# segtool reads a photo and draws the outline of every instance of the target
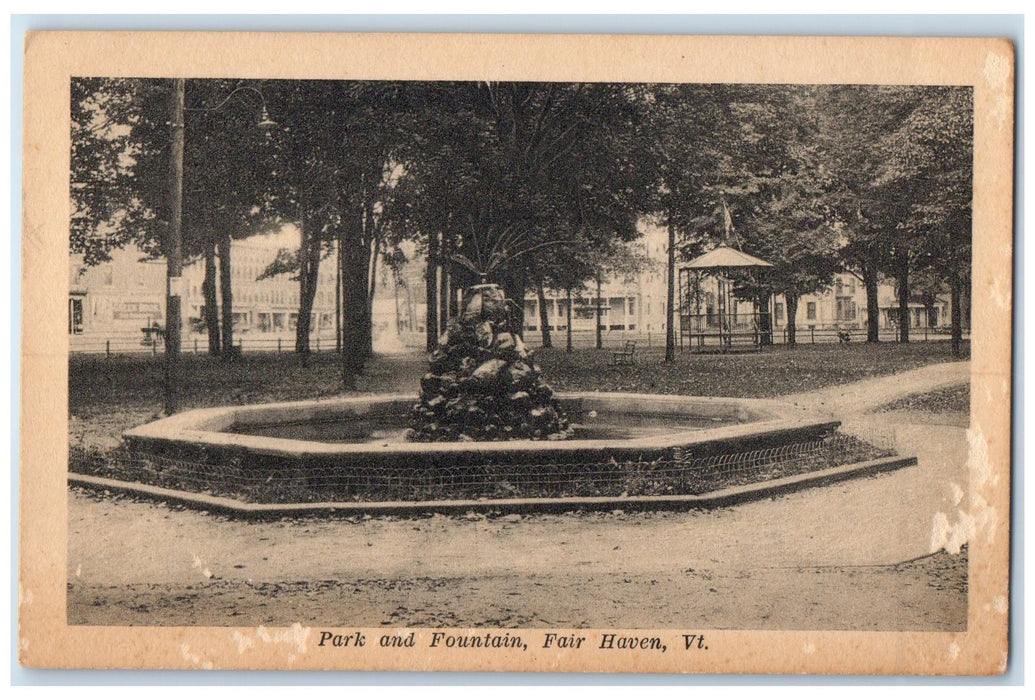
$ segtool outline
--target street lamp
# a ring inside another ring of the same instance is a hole
[[[179,357],[181,349],[181,331],[182,319],[181,298],[183,294],[182,214],[184,135],[184,117],[186,111],[219,111],[236,95],[243,92],[252,92],[260,98],[262,109],[258,127],[265,129],[275,127],[276,123],[270,119],[263,94],[258,89],[248,86],[240,86],[229,93],[220,104],[211,108],[185,108],[185,79],[179,78],[173,81],[170,112],[171,140],[168,200],[170,217],[165,246],[167,262],[166,297],[166,322],[164,366],[165,394],[165,414],[171,415],[180,409]]]

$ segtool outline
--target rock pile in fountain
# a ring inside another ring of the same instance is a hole
[[[497,285],[479,285],[470,289],[460,318],[451,321],[430,358],[430,371],[421,380],[420,402],[413,407],[407,436],[410,441],[493,441],[523,439],[558,440],[570,437],[572,430],[549,386],[545,384],[520,335],[511,329],[504,295]]]

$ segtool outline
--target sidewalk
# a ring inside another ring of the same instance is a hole
[[[213,615],[246,615],[214,624],[301,619],[305,611],[333,614],[356,624],[543,624],[648,626],[689,620],[726,626],[808,626],[818,620],[861,628],[923,627],[959,602],[923,593],[927,586],[896,588],[897,565],[933,552],[945,544],[941,524],[957,522],[967,487],[966,431],[957,427],[896,424],[899,450],[920,456],[916,467],[727,508],[685,512],[540,515],[487,518],[479,515],[338,520],[298,518],[272,522],[242,522],[153,503],[69,493],[69,553],[70,611],[84,620],[114,619],[141,596],[160,599],[182,594],[197,600],[189,613],[172,606],[161,617],[196,624]],[[860,413],[906,394],[967,380],[967,363],[953,363],[792,397],[805,410],[844,411],[848,424],[880,427],[891,418]],[[884,583],[867,587],[861,579],[879,572]],[[911,622],[904,622],[902,605],[910,606]]]
[[[781,400],[808,410],[829,413],[841,418],[864,413],[908,395],[916,393],[928,392],[936,389],[968,383],[970,374],[970,361],[962,361],[927,366],[898,374],[873,378],[845,385],[839,385],[805,393],[782,396]]]

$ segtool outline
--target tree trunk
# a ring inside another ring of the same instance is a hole
[[[552,340],[549,322],[549,318],[546,306],[547,301],[544,288],[542,282],[537,282],[536,286],[538,307],[542,341],[542,347],[547,348],[552,348]]]
[[[221,301],[222,329],[222,356],[228,359],[233,359],[237,352],[234,343],[233,301],[231,272],[232,268],[231,253],[232,243],[230,233],[227,231],[221,234],[218,245]]]
[[[863,280],[865,288],[867,309],[867,343],[879,343],[879,298],[878,267],[875,260],[871,265],[867,265],[863,271]]]
[[[299,272],[299,312],[297,316],[295,332],[296,336],[295,352],[301,356],[303,366],[307,366],[307,357],[310,353],[309,338],[309,328],[308,315],[303,319],[302,311],[309,288],[308,279],[309,270],[308,257],[309,246],[308,241],[309,233],[307,229],[307,222],[303,203],[299,208],[299,221],[298,226],[300,234],[300,239],[298,256]]]
[[[572,320],[573,316],[572,305],[572,291],[570,287],[567,291],[566,324],[566,349],[568,353],[571,353],[573,349],[572,336]]]
[[[459,317],[461,310],[461,292],[465,287],[462,280],[461,274],[462,270],[453,265],[449,277],[449,296],[450,318],[454,318]]]
[[[769,305],[769,292],[764,290],[759,292],[756,301],[758,312],[758,331],[759,335],[758,340],[760,346],[767,346],[772,344],[772,322]]]
[[[336,343],[336,353],[341,355],[342,349],[342,282],[343,252],[342,247],[343,243],[341,230],[339,229],[336,239],[336,262],[335,285],[335,321]]]
[[[524,298],[526,287],[526,270],[522,265],[517,268],[510,270],[503,277],[503,284],[504,292],[509,302],[509,308],[510,324],[512,331],[518,334],[523,334],[524,322]]]
[[[899,319],[900,332],[899,337],[899,343],[909,343],[910,322],[909,297],[909,269],[908,250],[897,254],[896,277],[898,285]]]
[[[598,271],[596,279],[596,349],[602,349],[603,345],[602,330],[602,320],[603,316],[602,301],[602,274]]]
[[[784,293],[787,310],[787,341],[788,345],[792,346],[796,345],[796,319],[799,297],[796,291],[787,291]]]
[[[317,288],[320,259],[320,241],[317,235],[313,233],[308,233],[302,227],[299,261],[300,268],[299,307],[296,329],[296,352],[301,356],[303,365],[306,366],[311,351],[310,340],[312,311]]]
[[[962,353],[962,313],[960,276],[958,268],[954,268],[950,276],[950,304],[951,326],[951,342],[952,354],[954,358],[960,358]]]
[[[959,359],[962,354],[963,300],[963,275],[968,272],[971,264],[969,257],[961,254],[966,250],[961,239],[964,233],[970,235],[971,222],[969,216],[949,229],[950,237],[950,260],[951,268],[949,272],[951,328],[951,349],[953,357]],[[969,293],[966,300],[969,309]]]
[[[202,285],[202,291],[204,303],[204,321],[207,329],[209,354],[218,357],[221,353],[221,334],[219,318],[219,309],[217,289],[216,242],[213,233],[209,232],[205,245],[204,262],[204,277]]]
[[[356,211],[346,222],[345,267],[343,278],[343,371],[346,384],[350,384],[352,380],[362,369],[364,363],[368,356],[370,331],[369,326],[369,248],[362,242],[362,211]]]
[[[675,244],[676,240],[674,224],[669,216],[668,225],[667,288],[666,317],[666,330],[665,361],[669,363],[674,362],[676,340],[675,327],[675,305],[673,301],[675,296]]]
[[[443,260],[440,267],[441,271],[438,297],[439,301],[439,314],[440,322],[443,328],[448,327],[448,322],[452,318],[451,307],[451,266],[448,261]]]
[[[429,353],[437,348],[439,335],[438,318],[437,268],[439,253],[438,233],[429,234],[427,259],[425,275],[426,285],[426,349]]]
[[[369,247],[368,277],[369,283],[366,301],[364,329],[366,346],[365,359],[373,356],[373,306],[377,289],[377,269],[380,257],[380,239],[376,237]]]

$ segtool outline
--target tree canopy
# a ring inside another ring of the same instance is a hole
[[[294,273],[301,284],[300,320],[308,318],[321,262],[336,251],[343,295],[342,327],[366,329],[350,341],[360,359],[369,343],[370,308],[379,260],[403,260],[398,244],[410,239],[433,267],[445,269],[442,285],[428,277],[429,304],[448,308],[453,291],[484,279],[503,283],[511,297],[545,286],[568,291],[597,276],[620,242],[636,239],[638,222],[653,215],[670,226],[674,255],[689,258],[723,242],[774,263],[767,283],[790,299],[828,286],[837,270],[856,271],[873,290],[879,276],[895,277],[907,300],[909,271],[960,290],[968,274],[972,188],[972,92],[967,88],[939,86],[820,86],[498,82],[248,81],[187,80],[184,163],[184,248],[188,256],[212,256],[212,239],[245,236],[271,226],[292,223],[303,233],[299,251],[283,251],[267,273]],[[77,78],[72,81],[71,248],[92,265],[132,241],[154,256],[162,255],[169,154],[168,79]],[[261,110],[273,123],[266,132],[254,128]],[[307,352],[308,329],[302,321],[297,348]]]

